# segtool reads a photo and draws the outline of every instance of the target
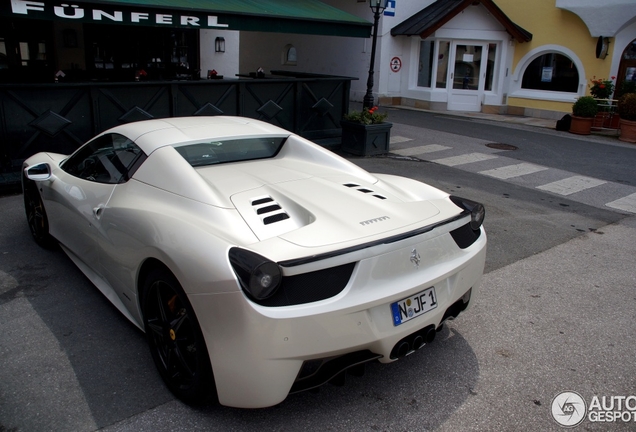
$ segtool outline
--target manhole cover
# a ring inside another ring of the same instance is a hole
[[[516,146],[508,144],[500,143],[490,143],[485,145],[487,147],[500,150],[515,150],[519,149]]]

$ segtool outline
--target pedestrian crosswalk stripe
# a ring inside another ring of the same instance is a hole
[[[448,166],[454,166],[477,162],[493,159],[497,158],[498,156],[490,154],[476,153],[467,154],[440,159],[432,160],[432,162]]]
[[[391,136],[390,139],[390,144],[394,144],[412,141],[413,139],[401,136]]]
[[[520,163],[522,164],[511,165],[493,169],[479,172],[481,174],[486,175],[497,178],[502,179],[508,179],[542,171],[547,170],[548,168],[528,163]]]
[[[633,213],[636,213],[636,193],[635,193],[619,199],[606,204],[605,205],[609,207]]]
[[[399,150],[393,150],[390,152],[403,156],[412,156],[420,154],[432,153],[434,152],[451,149],[451,147],[444,146],[435,144],[430,144],[432,145],[428,145],[403,149]]]
[[[575,176],[540,186],[536,188],[561,195],[566,196],[607,183],[606,181],[583,176]]]

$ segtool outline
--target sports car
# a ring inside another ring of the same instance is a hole
[[[221,405],[250,408],[265,407],[281,403],[288,395],[340,380],[346,372],[359,373],[367,361],[394,362],[431,342],[444,321],[458,316],[473,300],[484,269],[487,239],[482,223],[485,213],[481,204],[449,194],[412,179],[382,174],[371,174],[336,154],[286,130],[252,119],[219,116],[157,119],[120,125],[102,133],[69,155],[41,152],[24,161],[23,190],[27,221],[34,239],[42,245],[58,244],[84,274],[130,321],[145,332],[153,359],[167,387],[180,399],[190,404],[216,398]]]

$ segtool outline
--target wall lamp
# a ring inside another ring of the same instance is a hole
[[[216,37],[215,42],[215,52],[225,53],[225,41],[224,37]]]

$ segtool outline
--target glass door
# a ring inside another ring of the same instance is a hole
[[[450,60],[451,67],[451,71],[448,106],[448,110],[467,111],[480,111],[485,86],[488,52],[488,44],[481,44],[458,42],[453,42],[453,46],[450,53],[454,54]]]

